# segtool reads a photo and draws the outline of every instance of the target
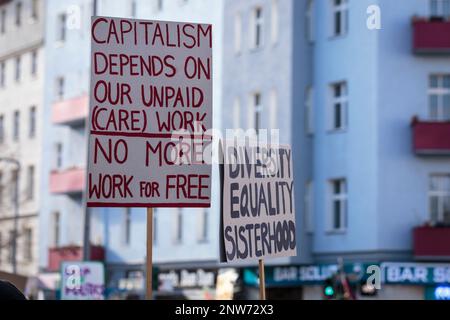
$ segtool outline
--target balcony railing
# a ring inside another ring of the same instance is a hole
[[[62,124],[74,126],[83,124],[88,115],[89,111],[89,100],[87,95],[83,95],[75,98],[70,99],[66,99],[59,101],[53,103],[52,110],[52,122],[56,124]]]
[[[72,261],[82,261],[82,253],[83,251],[81,246],[65,246],[63,247],[49,248],[48,257],[48,271],[58,271],[60,267],[61,262]],[[105,257],[105,249],[101,246],[95,246],[91,245],[90,252],[90,260],[99,261],[103,261]]]
[[[425,227],[419,227],[415,228],[413,232],[414,249],[414,255],[416,259],[427,260],[450,260],[450,227],[431,227],[427,226]]]
[[[66,170],[58,171],[52,171],[50,175],[50,192],[56,194],[73,194],[82,193],[84,189],[85,185],[85,168],[71,168]]]
[[[450,155],[450,121],[445,122],[429,121],[421,121],[414,117],[412,122],[413,138],[413,148],[415,153],[421,155]]]
[[[450,54],[450,20],[442,18],[423,18],[413,17],[413,49],[416,54]]]

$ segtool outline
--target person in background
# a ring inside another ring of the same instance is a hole
[[[21,291],[18,289],[11,283],[7,281],[0,280],[0,301],[5,300],[27,300]]]

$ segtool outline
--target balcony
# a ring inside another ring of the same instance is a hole
[[[83,251],[81,246],[63,246],[65,247],[49,248],[48,257],[48,271],[58,271],[60,267],[61,262],[70,261],[81,261],[82,259]],[[95,261],[103,261],[105,256],[105,249],[101,246],[97,246],[91,245],[90,252],[90,260]]]
[[[415,153],[419,155],[450,155],[450,121],[446,122],[430,121],[421,121],[415,117],[412,122],[413,138],[413,148]]]
[[[59,171],[52,171],[50,175],[50,192],[54,194],[67,194],[69,195],[82,193],[85,187],[85,168],[75,168],[77,167]]]
[[[415,258],[423,260],[450,260],[450,227],[435,227],[426,226],[415,228],[413,232],[413,239],[414,245],[413,249]]]
[[[432,19],[413,17],[413,49],[416,54],[450,54],[450,20],[442,18],[430,18]]]
[[[79,126],[83,124],[88,115],[89,111],[89,98],[86,94],[82,96],[70,99],[67,99],[55,102],[52,107],[52,121],[54,124],[58,124],[74,126]]]

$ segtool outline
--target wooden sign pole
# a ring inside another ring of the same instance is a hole
[[[153,208],[147,208],[147,243],[146,266],[146,300],[152,300],[153,296],[152,287],[152,273],[153,269],[152,256],[153,229]]]
[[[264,261],[263,259],[259,259],[259,290],[260,300],[266,300],[265,280]]]

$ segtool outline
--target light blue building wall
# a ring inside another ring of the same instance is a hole
[[[424,120],[428,119],[428,90],[430,74],[450,73],[450,58],[446,56],[416,56],[412,50],[413,29],[411,20],[414,15],[429,16],[430,2],[421,0],[409,1],[348,1],[349,26],[347,35],[335,38],[330,37],[330,0],[316,0],[315,5],[315,37],[313,52],[314,70],[313,74],[315,125],[313,142],[314,182],[314,219],[313,254],[317,262],[334,261],[340,256],[347,260],[361,261],[412,260],[412,229],[429,220],[429,178],[431,173],[448,173],[450,169],[449,157],[418,157],[413,153],[411,120],[415,114]],[[345,178],[347,182],[347,227],[345,231],[331,232],[327,227],[330,217],[330,179]],[[346,81],[348,85],[348,127],[341,132],[333,132],[328,129],[328,120],[331,110],[331,83]],[[381,8],[381,30],[369,30],[366,25],[368,7],[375,4]]]

